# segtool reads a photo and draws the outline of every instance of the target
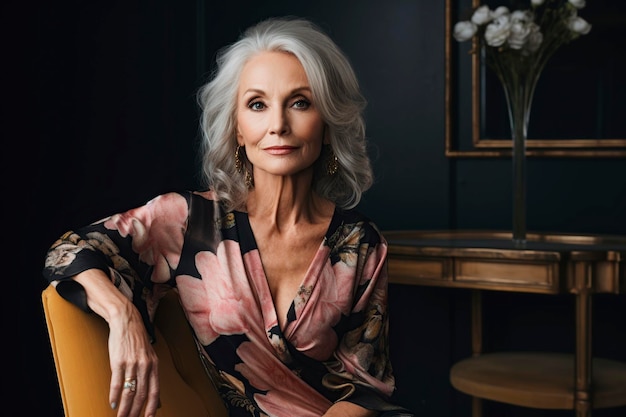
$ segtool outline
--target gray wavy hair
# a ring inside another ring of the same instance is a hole
[[[365,123],[362,113],[367,103],[361,93],[355,73],[347,58],[334,42],[318,26],[307,20],[291,17],[267,19],[247,29],[238,41],[219,51],[216,60],[216,68],[210,81],[198,91],[198,101],[202,110],[201,123],[202,136],[201,157],[204,185],[213,190],[228,209],[244,207],[248,191],[243,175],[235,168],[237,89],[242,68],[251,57],[266,51],[280,51],[293,54],[302,64],[311,87],[313,99],[323,118],[330,141],[330,146],[325,146],[314,167],[313,188],[319,195],[332,201],[341,208],[352,208],[360,202],[363,193],[372,185],[373,175],[365,138]],[[339,167],[335,175],[327,175],[326,164],[332,151],[336,155]]]

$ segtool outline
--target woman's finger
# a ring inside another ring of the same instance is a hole
[[[154,366],[146,377],[146,381],[148,382],[147,393],[147,399],[144,417],[152,417],[156,415],[156,411],[160,406],[160,391],[159,384],[158,363],[158,359],[157,359]]]
[[[129,377],[125,379],[124,387],[124,391],[129,391],[128,396],[125,396],[125,392],[122,393],[123,398],[127,399],[127,402],[129,406],[129,411],[127,415],[130,417],[135,417],[139,416],[144,406],[147,397],[148,381],[144,372],[139,375],[139,378],[135,377]]]
[[[137,377],[133,375],[125,377],[123,381],[117,417],[127,417],[138,416],[138,411],[133,414],[133,410],[137,401],[136,397],[138,385],[139,383]]]
[[[111,378],[109,398],[110,404],[112,409],[119,409],[121,402],[121,397],[123,392],[124,386],[125,377],[125,373],[124,368],[112,367],[112,373]]]

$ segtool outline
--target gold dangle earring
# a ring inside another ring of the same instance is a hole
[[[254,181],[251,172],[245,164],[241,155],[241,145],[237,145],[235,152],[235,168],[238,173],[244,173],[244,179],[246,187],[250,189],[254,187]]]
[[[238,173],[242,173],[243,171],[243,166],[242,162],[240,158],[240,152],[241,146],[239,145],[238,144],[235,150],[235,166],[236,170]]]
[[[331,176],[335,175],[337,173],[339,166],[338,159],[336,155],[333,151],[331,146],[329,145],[328,144],[329,154],[326,169],[328,175]]]
[[[251,173],[246,167],[245,172],[245,184],[248,189],[252,189],[254,186],[254,181]]]

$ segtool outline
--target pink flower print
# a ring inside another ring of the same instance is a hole
[[[334,371],[337,375],[345,377],[347,379],[361,380],[370,385],[387,396],[391,396],[394,390],[395,380],[391,374],[385,375],[382,380],[371,375],[362,364],[367,364],[371,360],[372,346],[367,344],[360,344],[352,351],[348,351],[344,349],[337,349],[336,356],[339,361],[335,363],[340,366]],[[378,366],[375,362],[373,365]]]
[[[340,262],[332,268],[327,260],[325,266],[316,280],[308,300],[301,311],[297,312],[298,318],[287,327],[286,332],[287,338],[301,351],[307,355],[318,360],[324,360],[328,359],[336,347],[338,342],[337,335],[333,328],[338,322],[342,314],[348,314],[352,302],[355,282],[353,269]]]
[[[361,311],[367,308],[368,305],[376,302],[375,300],[382,300],[386,302],[385,298],[388,280],[387,281],[386,256],[386,245],[380,245],[373,249],[376,253],[369,253],[362,268],[359,285],[368,285],[366,289],[354,307],[354,311]]]
[[[301,285],[298,289],[294,302],[295,310],[300,312],[304,307],[309,299],[312,292],[312,287],[310,286]]]
[[[151,279],[155,282],[163,283],[170,279],[170,271],[178,266],[188,212],[188,206],[185,198],[177,193],[168,193],[155,198],[143,206],[111,217],[104,222],[105,227],[112,230],[116,230],[123,236],[132,236],[132,242],[133,250],[139,254],[140,260],[154,267]]]
[[[182,275],[177,278],[177,282],[182,304],[186,311],[190,322],[196,333],[200,342],[204,345],[209,345],[220,335],[246,334],[250,338],[269,345],[264,329],[259,307],[248,282],[237,242],[227,240],[220,243],[217,249],[217,254],[207,251],[199,252],[196,256],[196,263],[201,279],[189,276]]]
[[[261,408],[270,415],[288,415],[302,417],[319,417],[330,407],[331,403],[299,378],[274,356],[259,354],[257,346],[249,342],[243,342],[236,351],[243,362],[235,367],[249,382],[252,386],[267,393],[256,393],[254,398]]]
[[[278,324],[276,313],[273,300],[267,281],[258,250],[253,250],[246,253],[243,258],[246,270],[248,274],[250,284],[261,309],[267,331]]]

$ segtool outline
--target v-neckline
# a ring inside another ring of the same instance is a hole
[[[262,274],[263,288],[268,298],[272,303],[273,320],[276,320],[276,325],[284,335],[285,329],[296,319],[289,317],[294,313],[295,303],[299,295],[299,290],[305,286],[310,285],[311,275],[318,276],[321,271],[313,272],[312,267],[317,263],[321,269],[326,264],[322,262],[317,262],[322,249],[327,243],[329,237],[332,236],[342,223],[340,216],[341,209],[336,204],[325,232],[318,246],[316,251],[298,285],[296,291],[291,299],[284,326],[280,326],[280,322],[277,307],[268,281],[268,277],[262,261],[260,252],[254,232],[247,212],[238,211],[240,221],[241,227],[240,235],[248,235],[253,248],[256,250],[255,256],[258,258],[258,262],[261,267],[260,271]]]

